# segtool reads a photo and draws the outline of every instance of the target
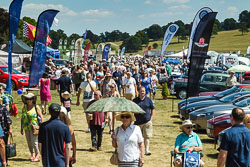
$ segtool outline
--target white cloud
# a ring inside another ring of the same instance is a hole
[[[190,1],[191,0],[163,0],[163,3],[167,4],[176,3],[186,3]]]
[[[147,0],[143,3],[149,5],[149,4],[153,3],[149,0]]]
[[[169,7],[169,9],[174,10],[184,10],[191,9],[191,7],[186,5],[176,5],[178,6],[173,6]]]
[[[233,16],[237,15],[238,11],[238,9],[236,7],[232,6],[230,7],[228,7],[227,10],[229,15]]]
[[[106,17],[112,15],[112,12],[107,10],[99,9],[101,10],[97,9],[92,9],[94,10],[89,10],[83,11],[80,13],[84,16],[97,17]]]
[[[141,19],[145,18],[145,15],[140,15],[137,17]]]

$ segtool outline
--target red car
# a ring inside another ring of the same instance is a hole
[[[207,121],[207,133],[208,137],[209,137],[213,138],[218,139],[219,135],[220,132],[232,126],[231,123],[230,118],[230,114],[224,114],[226,115],[222,115],[214,118]],[[250,112],[246,112],[246,114],[249,114]]]
[[[14,69],[12,69],[11,82],[11,86],[12,90],[21,89],[24,87],[28,87],[29,77],[27,74],[23,74],[18,71]],[[2,83],[6,84],[6,83],[8,80],[8,66],[2,65],[0,65],[0,83]]]

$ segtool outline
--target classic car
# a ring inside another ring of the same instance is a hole
[[[201,129],[206,130],[207,126],[207,120],[211,119],[224,114],[230,114],[233,108],[239,107],[243,109],[246,112],[250,111],[250,95],[245,95],[236,99],[230,104],[216,105],[204,108],[199,109],[194,111],[189,114],[189,118],[194,124],[196,129]]]
[[[192,103],[187,105],[188,106],[183,106],[180,111],[180,113],[186,120],[189,116],[189,113],[198,109],[207,107],[217,105],[221,105],[225,104],[230,103],[234,100],[241,96],[249,94],[250,96],[250,91],[241,91],[243,92],[239,92],[227,95],[227,96],[222,97],[218,99],[212,100],[207,100],[199,102]]]
[[[227,128],[232,126],[231,124],[230,115],[232,114],[224,114],[226,115],[222,115],[208,120],[207,123],[207,129],[206,129],[208,137],[209,137],[213,138],[218,139],[219,135],[219,133]],[[250,114],[250,111],[248,111],[244,113],[249,114]]]
[[[206,100],[213,100],[218,99],[227,95],[238,92],[245,91],[250,91],[250,84],[241,84],[239,85],[235,85],[235,86],[231,88],[218,93],[212,96],[203,96],[191,97],[187,99],[183,100],[178,103],[178,113],[180,113],[180,111],[181,107],[187,104],[192,104],[190,103],[198,102]]]
[[[226,79],[230,76],[228,74],[220,73],[206,73],[204,74],[203,74],[200,80],[200,89],[199,87],[200,92],[218,91],[222,91],[226,89],[225,86]],[[175,97],[182,99],[186,98],[187,92],[187,83],[188,79],[176,79],[173,82],[172,86],[171,84],[171,92],[177,96]]]
[[[20,72],[14,69],[12,69],[11,80],[11,86],[12,90],[18,89],[22,89],[23,87],[27,87],[28,85],[29,80],[29,76],[27,74],[23,74]],[[8,72],[8,66],[2,65],[0,65],[0,83],[4,83],[6,84],[8,80],[9,75]]]

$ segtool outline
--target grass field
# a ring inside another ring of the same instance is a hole
[[[250,33],[245,34],[242,36],[240,31],[238,30],[234,30],[230,31],[224,31],[218,32],[218,34],[211,37],[209,48],[209,50],[211,50],[219,52],[237,52],[240,50],[242,54],[246,54],[247,47],[250,46]],[[176,37],[174,37],[169,45],[166,50],[178,52],[182,51],[183,45],[186,49],[188,46],[188,40],[184,41],[181,40],[179,44],[178,41]],[[153,46],[154,42],[158,44],[158,48],[154,49],[151,50],[159,50],[161,49],[162,41],[153,41],[149,42],[149,45]],[[144,46],[143,49],[134,54],[140,53],[139,54],[143,55],[144,50],[148,49]],[[119,42],[113,42],[119,45],[123,43]]]
[[[163,167],[170,166],[170,151],[173,150],[175,139],[177,135],[181,132],[179,128],[181,122],[177,114],[177,104],[178,100],[173,97],[173,101],[170,96],[168,100],[162,100],[161,93],[159,89],[158,91],[155,104],[156,106],[156,113],[155,117],[153,121],[153,136],[151,140],[150,147],[152,154],[151,156],[145,156],[145,167]],[[111,139],[108,133],[108,128],[106,128],[104,133],[102,146],[104,151],[90,152],[89,149],[91,146],[90,133],[86,133],[87,126],[83,112],[82,108],[77,106],[72,106],[72,124],[75,131],[76,138],[77,144],[77,163],[73,166],[80,167],[108,167],[114,166],[109,164],[109,159],[111,155],[114,150],[111,145]],[[13,125],[14,141],[17,145],[17,156],[9,160],[9,166],[14,167],[35,167],[42,166],[42,163],[29,162],[27,159],[30,157],[25,137],[20,134],[20,117],[13,117]],[[205,161],[207,167],[212,167],[216,166],[217,156],[217,151],[214,149],[213,140],[208,138],[204,132],[202,133],[198,132],[203,144],[204,154],[203,160]],[[18,108],[20,112],[23,105],[21,101],[21,96],[14,92],[13,91],[13,95]],[[53,89],[52,94],[52,102],[59,102],[59,98],[56,92]],[[49,120],[49,115],[45,115],[45,120]],[[174,112],[172,112],[172,101],[174,104]],[[73,102],[77,101],[75,95],[73,98]],[[38,100],[38,104],[40,104],[40,100]]]

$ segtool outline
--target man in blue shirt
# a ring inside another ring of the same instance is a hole
[[[243,125],[243,120],[245,116],[245,113],[243,109],[239,108],[235,108],[232,110],[231,117],[231,121],[232,127],[225,132],[222,138],[221,144],[220,147],[220,152],[218,157],[217,166],[218,167],[224,167],[225,164],[226,166],[227,167],[249,167],[250,165],[250,130]]]
[[[154,105],[152,101],[149,97],[146,96],[146,92],[145,87],[140,87],[139,93],[139,97],[136,98],[132,101],[134,102],[142,108],[145,112],[145,114],[135,114],[136,120],[134,124],[139,126],[140,127],[144,138],[145,152],[146,155],[151,155],[151,153],[149,150],[149,138],[152,137],[152,122],[155,112]]]
[[[113,78],[115,81],[118,88],[119,93],[121,94],[122,80],[122,74],[119,70],[117,65],[115,68],[115,72],[113,74]]]
[[[42,162],[44,167],[68,167],[69,165],[69,158],[71,137],[69,129],[67,125],[66,125],[58,118],[60,113],[61,108],[59,104],[53,103],[49,106],[49,112],[51,116],[50,120],[45,122],[40,126],[38,138],[39,148],[42,158]],[[65,155],[64,152],[64,144],[65,146]]]

